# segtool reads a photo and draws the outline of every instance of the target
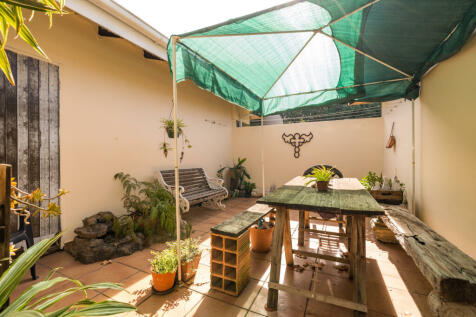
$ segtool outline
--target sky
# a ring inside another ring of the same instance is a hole
[[[161,0],[112,0],[137,16],[161,33],[168,37],[173,34],[180,34],[223,22],[227,20],[245,15],[287,2],[290,0],[234,0],[171,0],[167,1]]]

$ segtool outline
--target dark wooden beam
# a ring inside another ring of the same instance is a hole
[[[98,33],[100,36],[107,37],[117,38],[121,38],[121,37],[114,33],[101,26],[98,25]]]
[[[154,60],[158,60],[163,61],[165,60],[155,55],[144,50],[143,49],[143,54],[144,58]]]

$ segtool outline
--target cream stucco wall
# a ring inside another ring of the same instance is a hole
[[[280,186],[296,175],[301,175],[308,168],[316,164],[328,164],[337,167],[347,177],[356,177],[360,178],[366,175],[369,170],[382,170],[383,166],[383,122],[382,118],[369,118],[367,119],[360,119],[277,125],[264,126],[264,141],[266,191],[271,185]],[[262,187],[261,176],[261,127],[245,127],[239,128],[233,127],[233,158],[242,157],[247,157],[246,166],[250,172],[252,179],[257,185],[260,192]],[[283,133],[307,133],[312,132],[314,136],[310,143],[304,144],[301,148],[301,156],[296,160],[293,155],[293,146],[284,143],[281,137]]]
[[[476,165],[476,102],[474,96],[476,85],[476,37],[473,37],[457,55],[443,62],[434,69],[423,79],[421,96],[415,104],[416,164],[416,214],[427,224],[472,257],[476,259],[476,237],[473,232],[476,225]],[[391,103],[384,105],[384,119],[387,136],[392,122],[396,122],[395,131],[397,138],[397,149],[384,153],[384,170],[390,173],[396,168],[404,181],[411,186],[411,102]]]
[[[36,15],[31,27],[52,63],[59,65],[60,84],[60,160],[61,186],[71,191],[62,201],[62,228],[69,229],[63,241],[69,241],[73,237],[72,229],[80,224],[82,218],[102,210],[110,210],[116,213],[123,213],[120,184],[112,179],[115,172],[124,171],[140,179],[149,179],[160,169],[173,169],[173,153],[166,159],[159,149],[159,144],[165,138],[159,120],[169,117],[172,105],[172,83],[167,63],[148,60],[142,57],[142,50],[122,39],[102,38],[97,35],[97,25],[77,15],[55,17],[53,28],[48,31],[48,20],[40,15]],[[204,167],[208,173],[214,175],[219,166],[231,163],[232,105],[188,83],[181,83],[178,90],[179,115],[187,125],[185,131],[194,147],[186,150],[182,167]],[[9,39],[8,48],[19,53],[38,57],[33,51],[19,40]]]

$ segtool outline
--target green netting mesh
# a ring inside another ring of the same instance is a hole
[[[180,35],[176,48],[176,74],[177,82],[189,79],[199,86],[229,101],[244,107],[257,114],[267,115],[307,106],[313,106],[355,101],[382,101],[400,98],[416,98],[419,92],[418,83],[422,75],[436,63],[456,53],[468,39],[476,26],[476,4],[474,0],[380,0],[317,0],[313,1],[295,1],[218,25]],[[172,48],[170,40],[168,47],[169,63],[172,69]]]

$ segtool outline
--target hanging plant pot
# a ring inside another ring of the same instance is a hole
[[[169,138],[174,138],[174,132],[173,127],[171,128],[166,128],[166,131]],[[181,135],[181,131],[182,130],[178,129],[177,134],[177,138]]]
[[[259,252],[261,253],[270,251],[271,246],[273,233],[274,231],[274,227],[271,223],[267,223],[268,227],[260,228],[256,226],[250,227],[250,233],[251,247],[254,252]]]
[[[152,274],[153,282],[153,287],[156,291],[161,292],[167,291],[167,290],[171,289],[174,285],[176,273],[176,271],[169,273],[156,273],[152,271],[151,274]]]

